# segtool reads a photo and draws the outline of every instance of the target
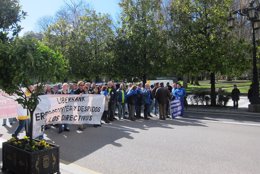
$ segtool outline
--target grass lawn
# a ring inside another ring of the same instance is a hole
[[[249,88],[251,83],[251,81],[239,80],[229,81],[219,80],[217,81],[216,82],[216,92],[220,88],[224,89],[225,92],[231,93],[231,92],[233,88],[233,86],[235,83],[242,94],[247,94]],[[203,90],[210,91],[211,85],[209,80],[207,81],[199,81],[200,86],[193,86],[195,85],[188,84],[188,88],[185,90],[189,93],[192,93],[192,91]]]

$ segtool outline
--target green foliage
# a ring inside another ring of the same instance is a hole
[[[0,40],[5,41],[9,40],[7,39],[18,35],[18,34],[21,30],[22,29],[19,23],[25,16],[26,14],[25,12],[21,10],[21,7],[18,0],[1,0],[0,3]]]
[[[27,38],[17,38],[14,42],[7,44],[0,44],[0,55],[1,55],[0,59],[3,64],[1,68],[1,77],[0,85],[3,90],[10,94],[15,93],[20,97],[17,101],[32,112],[33,112],[36,107],[38,103],[38,95],[42,94],[43,85],[47,82],[54,82],[58,80],[64,79],[64,75],[66,74],[66,62],[63,58],[61,54],[52,50],[40,42],[33,39]],[[32,93],[30,97],[26,96],[23,88],[25,88]],[[30,86],[36,84],[37,89],[33,92],[31,91]]]
[[[218,81],[216,84],[216,89],[221,88],[225,90],[226,92],[231,93],[232,89],[233,89],[233,85],[236,84],[239,89],[241,93],[246,94],[247,94],[248,90],[250,86],[251,82],[249,81],[239,80],[241,81]],[[210,93],[210,87],[211,85],[209,81],[200,81],[200,86],[192,85],[189,84],[187,89],[185,90],[189,93],[196,93],[198,91],[208,91],[206,92]]]
[[[165,56],[167,52],[166,47],[166,33],[163,29],[164,25],[164,20],[163,16],[161,12],[161,2],[157,0],[136,0],[138,1],[130,0],[121,0],[120,6],[122,9],[121,17],[122,23],[121,27],[117,31],[117,36],[115,46],[116,63],[116,68],[119,74],[124,77],[138,77],[142,79],[148,75],[156,74],[164,67],[165,63]]]
[[[18,97],[17,101],[25,108],[29,110],[31,118],[35,109],[39,102],[38,96],[43,93],[43,87],[46,82],[53,82],[64,79],[64,75],[66,75],[66,69],[67,63],[63,58],[61,54],[52,50],[46,46],[42,43],[34,39],[27,37],[23,38],[18,38],[13,42],[4,44],[0,42],[0,49],[1,73],[0,87],[6,92],[10,94],[15,93]],[[30,86],[36,84],[33,92]],[[26,94],[26,91],[29,91],[30,95]],[[31,129],[32,127],[32,120],[31,122]],[[25,87],[28,90],[24,90]],[[32,130],[29,132],[32,133]]]
[[[241,74],[244,70],[248,68],[248,62],[246,59],[248,56],[248,46],[242,41],[240,41],[230,35],[227,25],[227,17],[229,8],[231,1],[227,0],[216,1],[212,0],[207,1],[199,0],[192,1],[188,0],[183,1],[177,0],[172,2],[171,7],[171,18],[173,22],[173,29],[170,33],[174,42],[172,46],[172,54],[174,59],[169,60],[170,65],[176,67],[177,71],[183,74],[198,74],[205,71],[217,73],[217,72],[236,75]]]
[[[45,33],[44,42],[49,45],[53,49],[61,51],[66,59],[68,60],[70,68],[70,75],[78,78],[86,78],[90,79],[95,78],[99,75],[103,75],[112,71],[107,68],[112,65],[110,63],[113,56],[111,48],[111,45],[114,38],[114,34],[112,30],[112,22],[108,15],[104,15],[98,14],[95,11],[86,9],[85,13],[82,16],[78,17],[78,25],[74,26],[68,21],[62,18],[61,18],[55,23],[51,25]]]

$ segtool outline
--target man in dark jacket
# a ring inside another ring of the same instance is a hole
[[[236,110],[238,107],[238,101],[240,98],[240,91],[237,87],[237,85],[234,85],[234,89],[232,91],[231,96],[233,101],[233,105]]]
[[[169,91],[168,88],[164,87],[164,84],[162,83],[160,83],[160,87],[156,90],[155,97],[158,102],[159,106],[159,115],[161,120],[165,120],[166,118],[166,109],[167,101],[168,103],[171,96]]]
[[[116,94],[117,96],[116,91],[116,89],[115,89],[113,81],[109,81],[108,84],[108,94],[110,97],[108,105],[109,120],[112,121],[116,119],[115,116],[115,111],[117,99]]]

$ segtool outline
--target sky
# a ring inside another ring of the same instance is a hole
[[[28,13],[27,14],[26,18],[21,22],[23,29],[20,34],[22,35],[26,32],[30,31],[34,31],[37,32],[37,22],[41,17],[48,16],[55,16],[55,13],[65,5],[64,0],[20,0],[20,5],[22,6],[22,10]],[[89,5],[91,9],[93,9],[101,13],[107,13],[111,15],[114,20],[117,20],[120,13],[120,9],[118,3],[121,0],[85,0]]]

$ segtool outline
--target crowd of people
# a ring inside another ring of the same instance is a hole
[[[128,119],[132,121],[139,119],[149,120],[149,117],[152,117],[151,112],[155,116],[159,116],[159,120],[165,120],[167,117],[170,118],[170,101],[174,99],[179,99],[184,109],[184,98],[186,94],[185,90],[180,83],[176,83],[170,84],[169,82],[165,85],[162,83],[156,83],[151,85],[147,83],[143,86],[142,83],[115,83],[112,81],[102,84],[91,83],[89,82],[79,81],[76,83],[66,83],[55,85],[45,85],[43,95],[48,94],[82,94],[105,95],[105,105],[103,114],[101,119],[103,123],[109,123],[112,121],[119,119]],[[63,131],[70,131],[69,125],[65,124],[57,125],[59,134]],[[78,128],[81,131],[85,129],[85,125],[79,125]],[[19,133],[15,130],[15,137]],[[4,120],[3,125],[6,125],[6,120]],[[183,108],[180,115],[183,115]],[[18,130],[21,131],[21,125]],[[45,127],[48,129],[48,125]],[[93,126],[99,126],[98,124]]]

